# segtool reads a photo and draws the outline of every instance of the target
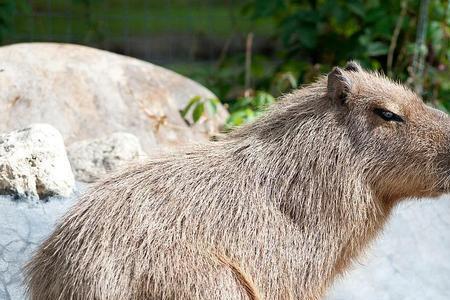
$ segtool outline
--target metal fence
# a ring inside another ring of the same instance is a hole
[[[180,61],[184,62],[209,61],[217,59],[224,47],[240,51],[245,46],[238,34],[240,30],[245,30],[246,21],[239,17],[239,7],[232,1],[206,0],[135,0],[126,1],[110,0],[30,0],[25,2],[25,6],[14,13],[11,29],[4,37],[3,44],[40,41],[75,43],[88,45],[162,64],[168,64]]]

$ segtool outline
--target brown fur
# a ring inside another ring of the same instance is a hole
[[[29,293],[32,300],[73,299],[319,299],[336,276],[342,273],[382,228],[396,202],[407,197],[435,196],[449,190],[450,150],[450,122],[446,115],[424,105],[420,98],[403,86],[375,73],[364,72],[356,63],[351,63],[343,70],[338,68],[315,83],[284,97],[256,122],[237,129],[223,140],[193,147],[151,159],[145,163],[133,166],[98,183],[80,199],[40,248],[26,268]],[[401,116],[405,122],[386,121],[374,112],[375,108],[387,109]]]
[[[228,258],[225,255],[217,254],[217,256],[220,262],[224,264],[227,268],[233,272],[238,282],[245,290],[249,299],[254,300],[260,300],[261,298],[257,289],[252,280],[240,267],[238,263],[233,262]]]

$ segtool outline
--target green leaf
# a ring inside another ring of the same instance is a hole
[[[204,114],[205,106],[203,102],[200,102],[195,108],[192,115],[194,123],[197,123],[203,114]]]
[[[192,98],[191,98],[186,106],[181,112],[181,116],[184,118],[185,118],[191,107],[197,102],[201,100],[201,98],[200,96],[196,96]]]
[[[207,99],[209,100],[205,102],[207,111],[209,112],[207,113],[211,116],[215,115],[217,112],[217,104],[212,100],[214,99]]]
[[[266,92],[260,91],[258,91],[254,99],[255,104],[257,109],[263,109],[267,106],[271,104],[276,101],[275,100],[274,97],[270,94]]]
[[[217,105],[219,105],[221,103],[219,99],[217,98],[212,98],[211,101],[215,103]]]
[[[227,124],[234,126],[238,126],[245,123],[247,120],[249,113],[249,111],[247,110],[240,110],[235,112],[230,115],[227,121]]]
[[[251,97],[242,97],[237,99],[234,104],[232,108],[232,110],[237,110],[248,107],[252,102],[253,101],[253,97],[249,96]]]

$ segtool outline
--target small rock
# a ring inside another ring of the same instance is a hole
[[[84,182],[92,182],[98,179],[104,175],[116,169],[120,166],[126,163],[146,156],[137,137],[128,133],[115,133],[105,138],[93,139],[74,143],[68,147],[68,156],[77,180]]]
[[[41,199],[48,196],[69,196],[72,192],[75,184],[73,174],[66,153],[62,136],[55,128],[47,124],[35,124],[23,129],[15,131],[8,134],[0,135],[0,194],[9,195],[22,198]]]

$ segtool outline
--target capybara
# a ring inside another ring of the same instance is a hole
[[[26,279],[30,297],[35,300],[72,299],[122,299],[320,299],[335,277],[345,270],[382,228],[396,203],[407,198],[436,196],[449,191],[450,157],[450,122],[447,115],[425,105],[420,97],[406,87],[377,73],[365,71],[354,61],[342,69],[337,67],[314,83],[283,97],[258,120],[236,129],[218,141],[187,147],[129,167],[95,184],[69,212],[48,239],[42,244],[26,267]]]

